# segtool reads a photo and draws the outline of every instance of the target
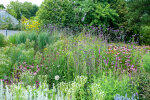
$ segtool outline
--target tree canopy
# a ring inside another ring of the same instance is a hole
[[[35,16],[38,9],[38,6],[33,4],[30,2],[26,2],[22,3],[18,1],[11,1],[9,5],[7,7],[7,11],[12,15],[18,19],[21,19],[21,16],[25,16],[27,18],[31,18],[29,17]]]

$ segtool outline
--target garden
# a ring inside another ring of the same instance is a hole
[[[146,20],[148,20],[149,12],[141,18],[141,22],[137,23],[130,19],[138,20],[133,15],[129,18],[126,14],[126,10],[129,10],[129,14],[134,15],[133,6],[138,5],[140,1],[135,2],[122,0],[116,0],[117,3],[112,2],[108,0],[104,1],[99,0],[77,0],[76,2],[73,0],[57,0],[59,1],[51,0],[44,0],[34,18],[27,18],[23,15],[20,19],[22,32],[13,35],[7,36],[0,34],[0,100],[150,100],[150,47],[149,45],[150,27]],[[142,3],[144,5],[150,3],[148,0]],[[133,23],[126,26],[126,21]],[[145,6],[145,11],[150,8]],[[125,3],[129,9],[125,8]],[[118,2],[120,6],[116,6]]]

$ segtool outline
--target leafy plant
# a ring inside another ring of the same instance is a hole
[[[146,44],[150,45],[150,26],[142,26],[141,29],[140,34],[141,32],[141,42],[142,40],[144,44]]]
[[[101,77],[100,77],[94,80],[94,83],[93,82],[92,86],[95,84],[98,84],[94,86],[97,86],[97,90],[96,88],[95,92],[96,90],[101,92],[102,93],[101,95],[104,99],[108,100],[113,99],[116,94],[125,95],[126,93],[130,96],[131,96],[131,92],[135,92],[134,93],[138,90],[135,89],[134,91],[129,90],[131,89],[130,85],[129,81],[130,83],[130,80],[128,76],[124,75],[123,75],[120,80],[119,77],[117,78],[114,77],[111,72],[106,76],[104,73]],[[94,91],[93,89],[93,95],[96,95]],[[98,96],[97,97],[98,99]]]
[[[4,43],[5,40],[4,35],[0,33],[0,47],[4,46],[5,42]]]
[[[143,60],[143,66],[147,73],[148,72],[150,75],[150,53],[146,53],[148,54],[144,55]]]
[[[43,32],[39,34],[37,40],[39,49],[43,49],[46,45],[46,44],[50,43],[48,42],[49,40],[49,34],[44,32]]]
[[[0,59],[1,57],[0,62],[0,70],[1,74],[0,75],[0,79],[6,79],[11,77],[12,71],[11,73],[12,69],[12,65],[11,58],[4,54],[0,54]]]
[[[27,50],[22,50],[20,55],[19,56],[18,61],[21,62],[27,62],[27,64],[32,64],[34,60],[34,49],[32,48]]]

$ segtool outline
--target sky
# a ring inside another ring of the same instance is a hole
[[[36,5],[40,6],[40,4],[45,0],[18,0],[19,2],[23,2],[27,1],[28,2],[32,2],[32,4],[36,4]],[[0,4],[2,4],[6,7],[11,1],[17,1],[15,0],[0,0]]]

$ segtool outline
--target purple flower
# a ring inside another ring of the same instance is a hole
[[[99,49],[99,55],[101,50],[102,49]]]
[[[106,60],[104,60],[105,65],[106,64]]]
[[[117,63],[116,61],[115,67],[117,67]]]
[[[128,76],[131,77],[131,73],[129,73]]]
[[[114,62],[112,60],[112,65],[114,65]]]
[[[109,61],[109,58],[107,58],[107,65]]]
[[[118,57],[116,57],[116,62],[118,59]]]
[[[131,68],[135,67],[134,66],[134,64],[132,64]]]
[[[136,92],[137,97],[138,95],[138,93]]]

